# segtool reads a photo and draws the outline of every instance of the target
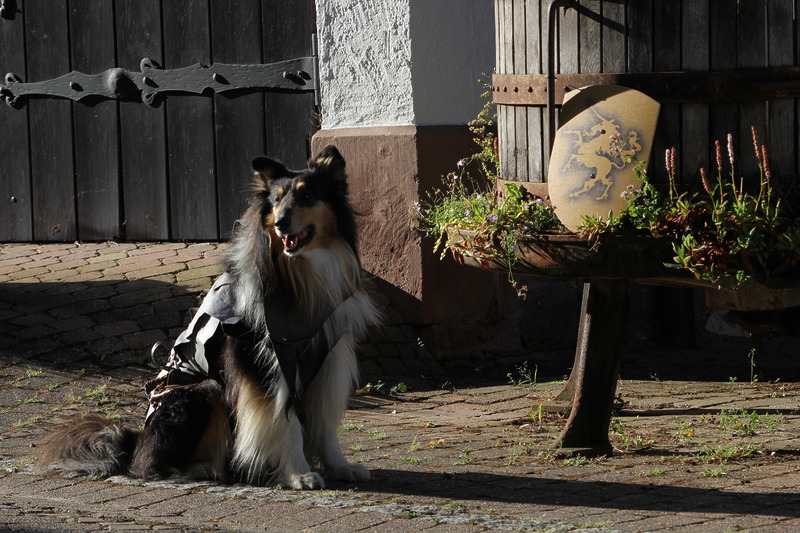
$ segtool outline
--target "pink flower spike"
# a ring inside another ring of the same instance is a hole
[[[729,133],[727,136],[727,147],[729,158],[730,163],[732,168],[733,168],[735,163],[734,156],[733,138],[732,134]]]
[[[756,157],[760,164],[761,160],[762,155],[759,148],[758,135],[755,126],[751,126],[751,134]]]
[[[721,144],[719,140],[715,140],[715,156],[718,173],[721,176],[723,168],[722,161],[722,151]]]

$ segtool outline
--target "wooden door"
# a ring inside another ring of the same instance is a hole
[[[270,154],[295,167],[305,166],[311,137],[317,127],[313,92],[263,89],[197,94],[167,94],[153,107],[136,98],[102,98],[78,101],[46,96],[28,98],[19,108],[0,106],[0,118],[5,134],[0,146],[0,189],[4,194],[0,211],[0,241],[145,240],[214,240],[226,238],[244,207],[251,174],[248,162],[257,155]],[[149,58],[166,70],[198,64],[262,64],[313,55],[314,7],[310,0],[16,0],[0,20],[0,72],[11,72],[25,82],[52,80],[73,72],[97,74],[116,67],[138,73],[142,59]],[[0,85],[4,99],[11,100],[5,85]]]

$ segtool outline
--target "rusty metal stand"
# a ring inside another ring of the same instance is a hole
[[[609,454],[613,451],[608,435],[619,370],[621,349],[630,301],[630,282],[625,280],[598,279],[584,283],[581,313],[574,366],[564,389],[558,396],[563,399],[572,398],[570,414],[559,440],[561,449],[566,453],[574,455],[595,456]]]

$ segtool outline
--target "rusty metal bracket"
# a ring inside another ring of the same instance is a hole
[[[152,59],[144,58],[140,64],[140,73],[120,68],[113,68],[97,74],[87,74],[75,71],[54,79],[25,83],[14,73],[8,73],[0,87],[0,96],[10,107],[21,108],[30,98],[64,98],[76,101],[104,99],[134,99],[138,97],[148,105],[157,105],[164,94],[204,94],[223,93],[228,91],[262,89],[296,91],[318,91],[316,55],[267,64],[240,65],[219,63],[206,66],[198,64],[176,69],[162,69]]]
[[[632,73],[558,74],[553,75],[553,99],[556,104],[563,102],[565,94],[571,90],[593,85],[620,85],[643,92],[663,103],[685,103],[761,101],[775,99],[800,97],[800,67],[788,66],[729,71],[699,71]],[[493,102],[504,105],[545,106],[549,103],[548,79],[547,75],[536,75],[494,74],[492,81]]]

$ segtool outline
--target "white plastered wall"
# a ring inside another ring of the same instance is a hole
[[[478,79],[488,80],[494,64],[494,11],[492,0],[316,0],[322,105],[322,129],[380,126],[417,126],[463,124],[473,119],[484,104],[481,94],[484,90]]]

